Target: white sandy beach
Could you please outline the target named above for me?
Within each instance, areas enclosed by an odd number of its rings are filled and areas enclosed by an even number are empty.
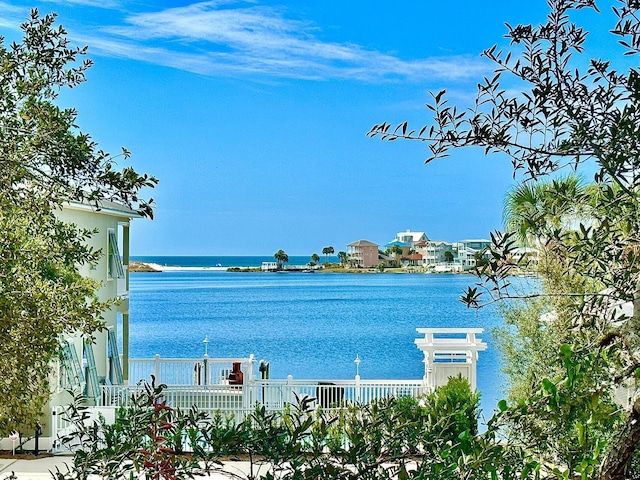
[[[155,270],[163,272],[166,271],[226,271],[229,267],[220,266],[204,267],[192,266],[194,267],[174,266],[163,265],[156,263],[145,263],[144,264]]]

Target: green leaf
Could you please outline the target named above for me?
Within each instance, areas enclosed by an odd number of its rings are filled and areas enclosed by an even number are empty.
[[[561,355],[566,358],[571,356],[573,352],[571,346],[565,343],[561,345],[560,350]]]
[[[542,386],[545,391],[549,393],[553,393],[554,389],[555,391],[555,386],[548,378],[544,378],[542,381]]]

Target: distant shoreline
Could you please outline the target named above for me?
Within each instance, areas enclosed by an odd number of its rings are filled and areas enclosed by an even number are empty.
[[[129,266],[129,271],[132,272],[158,273],[168,271],[227,271],[229,267],[207,266],[175,266],[161,265],[156,263],[150,262],[130,261]]]
[[[151,262],[129,261],[129,272],[156,273],[182,271],[212,271],[236,273],[302,273],[302,270],[283,270],[278,272],[270,271],[263,271],[260,266],[239,266],[235,267],[231,266],[169,266]],[[313,269],[313,273],[323,274],[332,273],[374,274],[420,274],[429,273],[422,270],[408,269],[400,267],[386,267],[382,270],[375,268],[344,268],[337,266],[326,268],[321,268]],[[448,274],[454,272],[443,272]]]

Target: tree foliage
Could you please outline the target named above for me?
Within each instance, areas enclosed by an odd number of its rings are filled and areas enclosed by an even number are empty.
[[[627,54],[611,61],[588,57],[588,32],[572,21],[572,15],[582,8],[598,14],[595,0],[549,0],[550,12],[544,24],[507,26],[508,49],[490,47],[483,55],[495,64],[494,75],[480,82],[475,104],[465,109],[450,104],[444,91],[436,92],[427,106],[433,115],[433,123],[413,131],[406,122],[394,127],[386,123],[375,125],[368,134],[390,140],[402,138],[427,142],[431,155],[427,162],[447,156],[452,148],[475,147],[510,158],[515,173],[533,182],[568,168],[580,171],[585,167],[595,167],[593,192],[589,194],[588,217],[569,229],[549,221],[560,212],[551,208],[562,204],[556,201],[543,207],[543,215],[528,216],[546,254],[563,260],[546,263],[557,274],[543,277],[557,285],[545,290],[542,295],[564,299],[563,312],[566,316],[569,342],[557,356],[563,377],[536,383],[524,410],[551,428],[559,428],[584,399],[572,404],[579,390],[571,379],[591,362],[604,372],[597,386],[594,378],[586,381],[597,403],[606,401],[616,386],[635,384],[634,374],[640,367],[640,158],[640,73],[634,62],[640,52],[640,4],[631,0],[616,1],[612,9],[616,20],[609,30]],[[622,423],[613,432],[606,445],[592,449],[592,458],[579,465],[566,464],[568,474],[580,471],[584,478],[625,478],[629,462],[640,441],[640,399],[636,393]],[[492,234],[491,260],[484,272],[487,276],[462,297],[472,307],[512,295],[510,275],[517,266],[513,255],[516,244],[513,233],[501,234]],[[556,282],[563,276],[592,280],[585,284]],[[634,313],[625,315],[618,306],[632,301]],[[564,206],[583,206],[574,197]],[[559,414],[557,418],[545,415],[546,408]]]
[[[453,252],[449,251],[451,250],[446,250],[444,253],[444,257],[446,262],[453,262],[454,258]]]
[[[329,256],[333,254],[335,250],[334,251],[334,247],[330,246],[329,246],[322,248],[322,254],[325,255],[325,263],[328,264],[329,262]]]
[[[590,206],[592,202],[590,194],[598,192],[594,186],[587,186],[581,178],[574,174],[563,177],[555,178],[548,182],[525,182],[519,183],[508,192],[503,211],[505,230],[514,234],[515,238],[519,244],[537,247],[543,245],[547,239],[559,236],[554,232],[560,229],[569,230],[577,226],[580,222],[587,223],[591,217]]]
[[[139,198],[140,188],[155,186],[156,179],[138,174],[128,166],[117,172],[114,157],[98,148],[88,135],[78,131],[75,110],[61,108],[55,103],[60,89],[75,87],[85,80],[85,72],[92,62],[83,58],[87,49],[70,47],[64,28],[54,26],[55,15],[40,16],[36,10],[22,26],[24,36],[21,42],[8,46],[0,39],[0,220],[3,234],[0,243],[0,369],[0,436],[12,430],[27,431],[34,428],[49,394],[49,364],[58,355],[60,335],[77,331],[89,335],[101,327],[100,314],[113,302],[98,302],[94,294],[98,284],[79,275],[78,266],[96,262],[102,253],[87,248],[84,242],[92,233],[58,221],[55,215],[65,202],[73,200],[91,203],[98,209],[100,200],[113,200],[138,209],[142,215],[152,216],[151,203]],[[129,154],[124,148],[121,157]]]
[[[281,249],[274,254],[274,257],[276,261],[278,266],[278,270],[282,270],[284,264],[288,262],[289,258],[285,251]]]
[[[224,478],[311,479],[430,479],[434,480],[503,478],[507,480],[531,478],[532,467],[522,456],[503,447],[492,424],[483,434],[477,431],[479,396],[463,378],[452,378],[448,384],[421,398],[403,397],[383,399],[364,404],[343,405],[330,411],[316,408],[316,398],[301,397],[283,412],[273,412],[260,404],[243,419],[226,419],[218,415],[210,416],[194,407],[186,411],[170,407],[163,397],[164,385],[143,384],[128,407],[120,409],[113,425],[99,418],[91,420],[85,407],[74,405],[68,415],[76,430],[65,439],[72,445],[78,445],[70,470],[54,472],[58,480],[84,479],[95,475],[106,478],[139,478],[180,479],[209,474]],[[226,457],[236,458],[241,454],[249,459],[248,475],[233,468],[224,469],[221,460]]]

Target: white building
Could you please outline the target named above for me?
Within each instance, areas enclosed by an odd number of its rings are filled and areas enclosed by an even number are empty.
[[[427,242],[421,242],[416,245],[416,251],[422,255],[423,259],[423,266],[427,267],[436,265],[446,261],[445,251],[453,251],[452,243],[444,241],[429,241]]]
[[[94,343],[86,343],[80,335],[66,337],[63,342],[64,358],[59,364],[51,383],[52,387],[51,405],[68,405],[72,398],[67,389],[85,393],[89,403],[99,403],[102,392],[101,386],[105,384],[128,384],[129,330],[129,228],[131,219],[141,217],[138,213],[124,206],[110,202],[102,201],[98,210],[95,206],[78,202],[67,203],[57,215],[60,220],[78,227],[96,231],[86,243],[91,247],[104,253],[97,264],[80,266],[80,274],[102,283],[96,294],[99,300],[119,299],[118,305],[102,314],[106,330],[94,332]],[[52,422],[56,421],[55,417],[44,418],[40,448],[47,449],[51,447],[51,436]],[[120,350],[117,340],[118,323],[122,325],[123,344]]]
[[[404,232],[399,232],[396,234],[395,241],[404,243],[410,245],[410,249],[415,249],[416,244],[420,242],[426,242],[430,241],[425,232],[412,232],[409,228]]]
[[[473,269],[476,265],[476,255],[480,252],[482,252],[484,257],[488,259],[488,255],[485,250],[491,246],[491,241],[486,239],[469,239],[453,243],[453,249],[456,253],[454,262],[459,269],[463,271]]]

